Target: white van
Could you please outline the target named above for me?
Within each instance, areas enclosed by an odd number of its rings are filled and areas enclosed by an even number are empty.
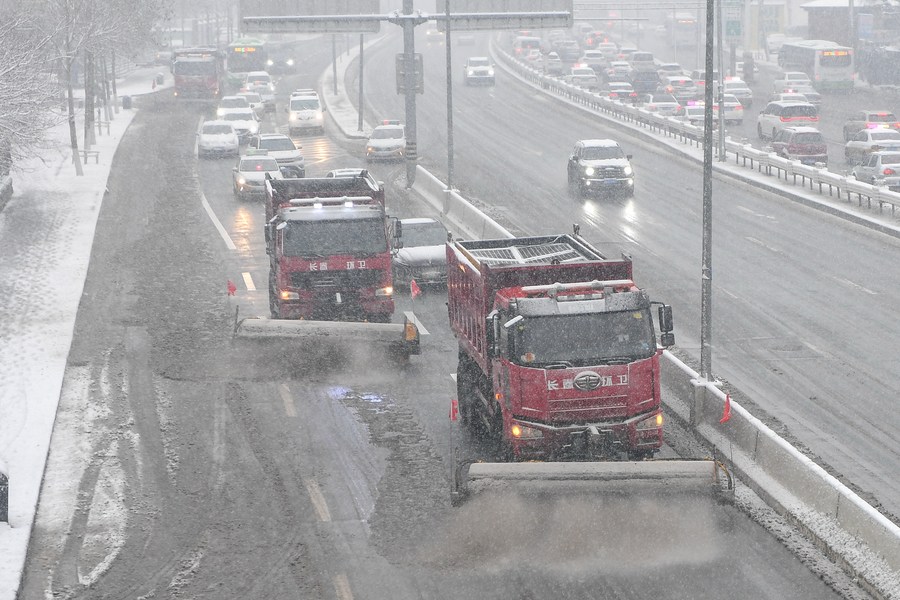
[[[286,110],[288,114],[289,135],[293,136],[298,132],[313,130],[324,133],[324,108],[317,93],[313,90],[299,90],[291,95]]]

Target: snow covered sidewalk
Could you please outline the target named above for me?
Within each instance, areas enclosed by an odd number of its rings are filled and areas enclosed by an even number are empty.
[[[121,108],[96,137],[96,158],[88,156],[82,177],[76,176],[70,150],[68,125],[64,120],[48,132],[46,148],[27,162],[15,165],[13,175],[15,193],[0,213],[0,343],[0,464],[4,464],[9,476],[9,523],[0,523],[0,600],[14,600],[17,594],[34,518],[76,317],[89,262],[95,228],[116,149],[135,113]],[[171,86],[171,76],[163,66],[138,68],[117,82],[120,107],[122,97],[149,93]],[[163,86],[153,85],[158,73],[164,76]],[[79,147],[84,124],[78,123]]]

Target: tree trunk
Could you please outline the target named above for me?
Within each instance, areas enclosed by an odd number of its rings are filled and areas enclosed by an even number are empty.
[[[72,78],[72,64],[74,59],[70,54],[67,41],[66,54],[64,60],[67,90],[68,119],[72,154],[72,159],[75,166],[77,176],[84,176],[83,167],[79,151],[77,136],[77,131],[75,117],[74,94]]]
[[[117,92],[116,75],[116,55],[114,49],[111,53],[111,76],[112,96],[114,109],[115,113],[119,113],[119,104]]]
[[[110,91],[109,76],[107,66],[107,60],[105,56],[103,56],[100,61],[102,81],[103,82],[102,87],[104,114],[106,122],[111,122],[114,118],[110,109]]]
[[[84,50],[84,87],[85,91],[84,128],[84,148],[88,149],[97,142],[93,130],[95,123],[94,113],[96,88],[95,79],[95,69],[93,55],[92,51]]]

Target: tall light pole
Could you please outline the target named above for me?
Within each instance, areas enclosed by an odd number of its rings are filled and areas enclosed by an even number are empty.
[[[453,189],[454,159],[453,128],[452,75],[451,30],[450,7],[450,0],[446,0],[445,5],[445,18],[446,70],[447,106],[447,138],[448,152],[447,161],[448,165],[447,178],[447,188],[448,192]]]
[[[713,77],[713,42],[715,19],[714,0],[706,0],[705,76],[704,147],[703,180],[701,294],[701,376],[712,382],[711,349],[712,257],[712,159],[713,141],[712,137]]]

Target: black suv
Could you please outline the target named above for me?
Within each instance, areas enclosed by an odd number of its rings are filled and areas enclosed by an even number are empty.
[[[605,192],[619,193],[631,198],[634,193],[634,172],[630,162],[632,155],[626,155],[618,143],[610,139],[591,139],[577,141],[567,164],[569,193],[579,199],[591,193],[601,194]]]

